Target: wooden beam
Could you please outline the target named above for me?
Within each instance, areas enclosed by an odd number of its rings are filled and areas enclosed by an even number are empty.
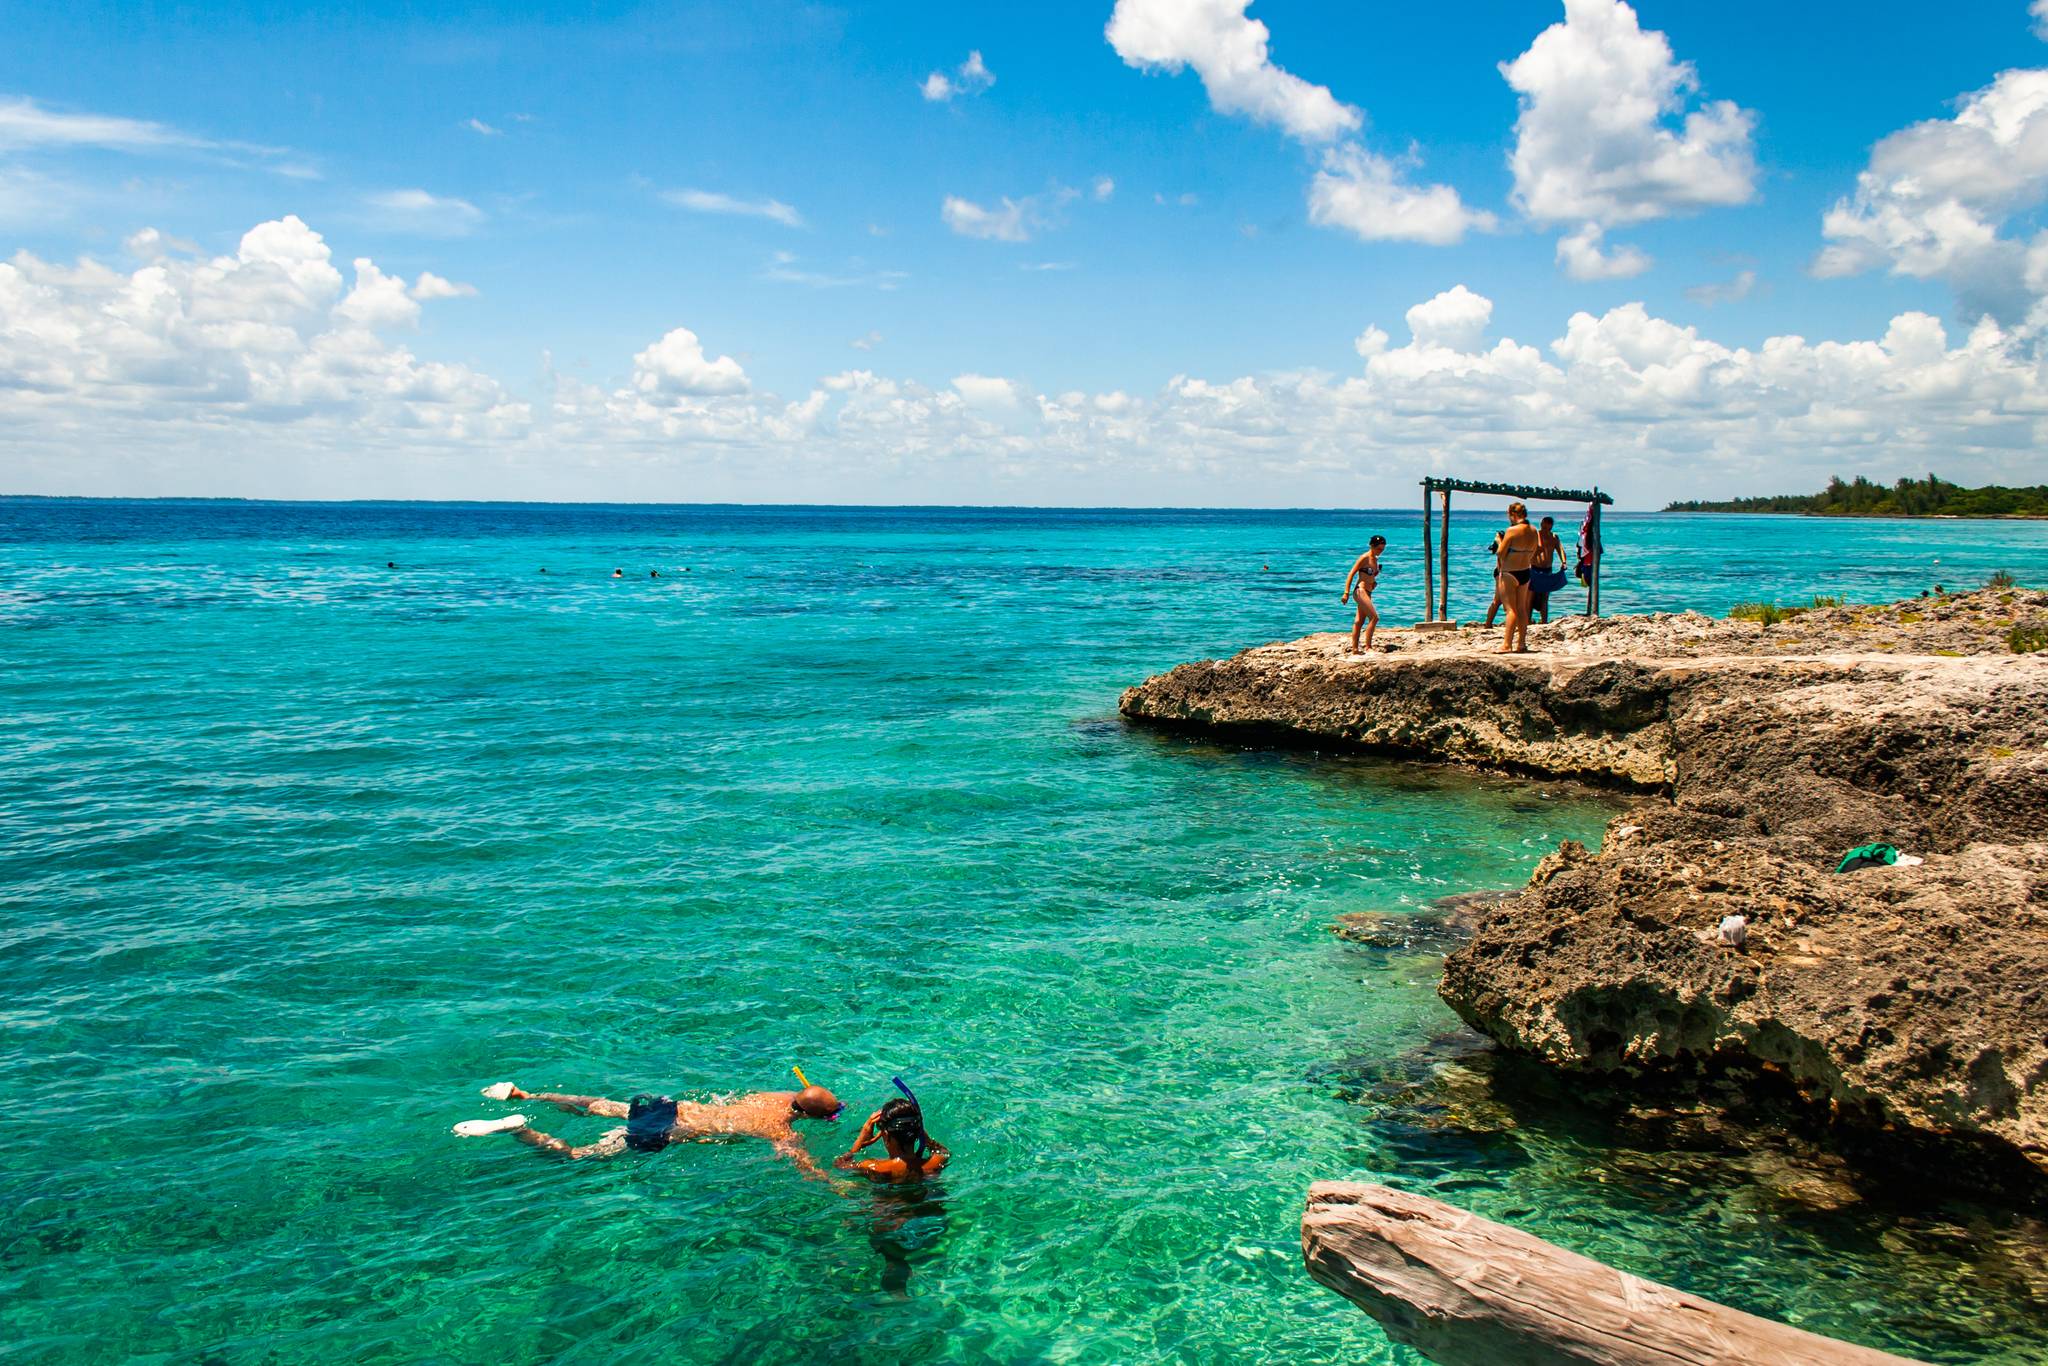
[[[1612,497],[1597,490],[1576,490],[1538,486],[1464,480],[1440,477],[1428,477],[1422,481],[1425,487],[1434,490],[1454,490],[1529,500],[1612,504]]]
[[[1365,1183],[1321,1182],[1311,1187],[1301,1228],[1308,1273],[1379,1320],[1390,1338],[1417,1349],[1442,1366],[1762,1366],[1900,1366],[1904,1358],[1819,1336],[1640,1278],[1436,1200]]]

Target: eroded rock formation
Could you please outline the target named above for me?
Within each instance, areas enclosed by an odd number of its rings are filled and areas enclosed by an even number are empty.
[[[1132,721],[1576,777],[1634,789],[1643,800],[1612,823],[1597,854],[1568,843],[1544,861],[1522,893],[1483,915],[1470,942],[1449,955],[1439,992],[1461,1016],[1499,1042],[1566,1068],[1601,1070],[1769,1069],[1853,1126],[1935,1143],[1949,1174],[1967,1182],[2037,1184],[2048,1172],[2048,658],[2011,652],[2010,630],[2048,627],[2048,594],[1990,591],[1876,608],[1823,609],[1770,628],[1685,614],[1538,625],[1533,655],[1492,655],[1493,634],[1382,632],[1391,650],[1351,658],[1340,635],[1316,636],[1178,668],[1125,693],[1121,710]],[[1833,872],[1848,847],[1880,839],[1925,858],[1924,864]],[[1714,943],[1714,928],[1730,913],[1748,918],[1748,939],[1740,950]]]

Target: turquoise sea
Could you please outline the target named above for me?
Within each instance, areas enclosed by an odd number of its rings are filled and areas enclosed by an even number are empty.
[[[1118,690],[1176,662],[1347,623],[1341,578],[1372,530],[1393,542],[1378,602],[1393,622],[1421,606],[1417,514],[255,504],[0,500],[0,1362],[1376,1362],[1416,1360],[1300,1270],[1298,1211],[1314,1178],[1378,1178],[1460,1202],[1636,1271],[1827,1332],[1941,1361],[2048,1361],[2048,1238],[2040,1221],[1848,1174],[1806,1135],[1624,1106],[1479,1051],[1433,994],[1438,944],[1370,949],[1330,934],[1346,911],[1417,913],[1447,894],[1514,886],[1559,838],[1597,840],[1613,801],[1572,787],[1333,756],[1242,750],[1127,730],[1115,717]],[[905,1074],[956,1163],[922,1191],[838,1193],[746,1143],[573,1165],[449,1126],[509,1111],[477,1096],[483,1085],[699,1097],[789,1084],[795,1064],[866,1112]],[[2048,584],[2048,525],[1612,515],[1605,606],[1617,612],[1835,593],[1872,601],[2007,571]],[[1495,523],[1475,510],[1459,521],[1461,615],[1484,609],[1479,552]],[[543,1128],[583,1141],[609,1126],[527,1106]],[[851,1124],[809,1127],[814,1151],[845,1143]]]

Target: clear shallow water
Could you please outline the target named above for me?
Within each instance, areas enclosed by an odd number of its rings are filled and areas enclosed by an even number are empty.
[[[1559,837],[1596,838],[1611,805],[1577,789],[1353,760],[1232,750],[1127,731],[1113,719],[1117,690],[1174,662],[1345,623],[1336,591],[1370,529],[1395,542],[1378,601],[1391,622],[1421,606],[1415,515],[353,507],[0,502],[0,1077],[10,1152],[0,1171],[0,1359],[535,1361],[591,1351],[629,1360],[1408,1361],[1298,1267],[1299,1202],[1316,1177],[1384,1178],[1460,1201],[1637,1270],[1817,1328],[1943,1360],[2040,1360],[2048,1286],[2040,1225],[1970,1206],[1845,1199],[1824,1157],[1589,1105],[1450,1046],[1430,954],[1346,946],[1326,928],[1343,911],[1421,909],[1439,895],[1516,883]],[[617,1095],[781,1087],[793,1062],[861,1106],[880,1102],[890,1072],[912,1076],[957,1165],[923,1194],[840,1196],[743,1144],[575,1166],[447,1127],[501,1110],[475,1095],[490,1080]],[[1606,601],[1616,611],[1838,592],[1874,600],[2004,569],[2048,582],[2048,526],[1614,517]],[[1460,526],[1460,598],[1475,597],[1491,517]],[[548,1112],[543,1127],[582,1140],[607,1126]],[[849,1131],[811,1128],[820,1153]]]

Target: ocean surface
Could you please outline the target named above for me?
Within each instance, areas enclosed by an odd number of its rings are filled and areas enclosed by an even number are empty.
[[[1372,530],[1392,540],[1378,602],[1390,623],[1420,614],[1416,514],[244,504],[0,500],[0,1362],[1380,1362],[1417,1360],[1301,1271],[1297,1218],[1312,1179],[1377,1178],[1453,1200],[1639,1272],[1819,1330],[1941,1361],[2048,1361],[2048,1237],[2039,1221],[1850,1174],[1810,1134],[1617,1104],[1483,1051],[1436,999],[1432,901],[1517,884],[1560,838],[1596,841],[1615,804],[1585,789],[1354,758],[1243,750],[1128,730],[1115,718],[1118,690],[1177,662],[1343,625],[1342,576]],[[1611,515],[1604,606],[1621,612],[1974,586],[1996,569],[2048,584],[2048,525]],[[828,1156],[904,1074],[956,1161],[923,1190],[839,1192],[747,1142],[574,1164],[450,1126],[523,1108],[543,1129],[585,1142],[610,1124],[479,1097],[491,1081],[619,1097],[652,1089],[692,1098],[791,1085],[792,1065],[849,1099],[848,1122],[804,1127]],[[1489,515],[1458,520],[1457,611],[1482,613]],[[1413,915],[1414,942],[1381,949],[1338,940],[1329,925],[1356,910]]]

